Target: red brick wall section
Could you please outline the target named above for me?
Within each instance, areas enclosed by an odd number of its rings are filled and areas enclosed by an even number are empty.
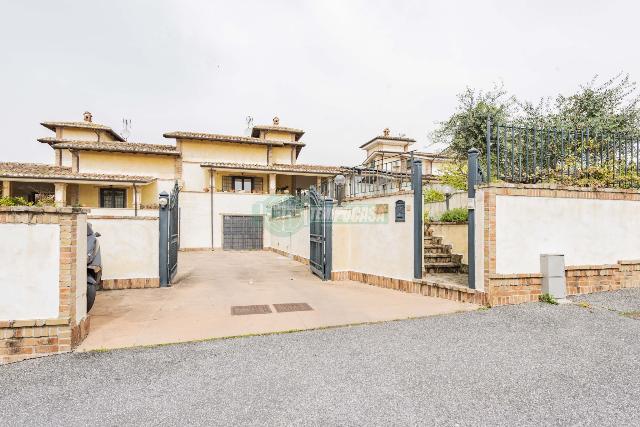
[[[519,184],[493,183],[489,185],[483,185],[479,187],[483,194],[484,232],[484,253],[476,256],[483,256],[485,290],[488,294],[488,304],[494,305],[517,304],[527,302],[537,301],[541,291],[541,275],[531,274],[518,274],[500,275],[496,274],[496,234],[496,195],[587,199],[640,201],[640,192],[635,190],[617,189],[602,189],[560,186],[555,184]],[[640,287],[640,261],[620,261],[614,265],[567,266],[566,271],[567,294],[571,295],[612,290],[628,287]]]
[[[132,279],[106,279],[102,280],[102,289],[105,290],[138,289],[149,288],[156,288],[160,287],[159,278],[136,278]]]
[[[79,324],[76,320],[75,305],[76,294],[77,228],[79,215],[86,215],[86,211],[77,208],[31,207],[0,207],[0,224],[14,223],[19,224],[58,224],[60,228],[59,314],[56,319],[0,320],[0,364],[8,363],[49,354],[67,352],[80,343],[88,333],[90,323],[88,315]]]

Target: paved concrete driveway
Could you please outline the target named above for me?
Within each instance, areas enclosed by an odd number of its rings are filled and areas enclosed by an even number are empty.
[[[100,292],[92,312],[91,332],[78,351],[158,344],[222,337],[316,328],[367,322],[374,322],[474,310],[478,306],[379,288],[355,282],[323,282],[309,272],[309,268],[288,258],[267,251],[247,252],[188,252],[180,254],[178,284],[171,288],[110,291]],[[231,306],[268,305],[272,312],[267,314],[231,315]],[[307,303],[313,311],[276,312],[272,304]]]
[[[640,321],[625,315],[640,310],[640,289],[612,293],[608,299],[583,297],[591,306],[534,303],[411,320],[305,332],[92,353],[75,353],[37,359],[0,367],[0,424],[8,426],[85,426],[89,425],[208,426],[360,425],[529,426],[640,426]]]

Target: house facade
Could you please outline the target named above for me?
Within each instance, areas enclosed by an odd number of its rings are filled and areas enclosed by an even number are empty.
[[[181,249],[212,249],[225,247],[224,220],[232,224],[226,231],[227,241],[230,233],[238,232],[239,223],[251,229],[254,245],[269,246],[258,234],[266,236],[255,224],[265,213],[270,203],[300,192],[340,173],[341,168],[299,164],[297,158],[305,144],[301,140],[303,130],[280,126],[278,118],[274,118],[272,125],[254,126],[250,137],[186,131],[169,132],[164,135],[172,144],[153,144],[129,142],[109,127],[94,122],[91,113],[86,112],[80,122],[50,121],[40,123],[54,134],[37,140],[52,147],[55,159],[53,164],[14,163],[0,163],[0,175],[3,196],[23,197],[34,203],[48,198],[54,199],[57,206],[79,206],[91,208],[92,215],[124,216],[157,215],[159,192],[170,192],[177,180],[180,190],[180,204]]]

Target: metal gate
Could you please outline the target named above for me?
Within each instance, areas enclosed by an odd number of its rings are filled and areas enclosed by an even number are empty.
[[[263,216],[239,215],[223,215],[223,250],[263,250]]]
[[[328,280],[331,278],[332,262],[332,208],[333,200],[325,197],[318,193],[314,187],[311,187],[309,194],[310,218],[310,267],[312,272],[324,280]]]
[[[177,273],[179,244],[180,244],[179,235],[179,187],[176,181],[174,187],[170,195],[165,192],[160,192],[160,207],[159,218],[160,236],[159,240],[160,246],[159,250],[160,258],[160,282],[161,286],[169,286]]]

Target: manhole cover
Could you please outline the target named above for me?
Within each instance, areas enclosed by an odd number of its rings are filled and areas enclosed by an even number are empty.
[[[282,304],[273,304],[273,305],[277,312],[285,312],[306,311],[310,311],[314,309],[306,303],[284,303]]]
[[[231,306],[231,315],[239,315],[262,314],[268,314],[272,312],[268,305],[250,305],[246,306]]]

